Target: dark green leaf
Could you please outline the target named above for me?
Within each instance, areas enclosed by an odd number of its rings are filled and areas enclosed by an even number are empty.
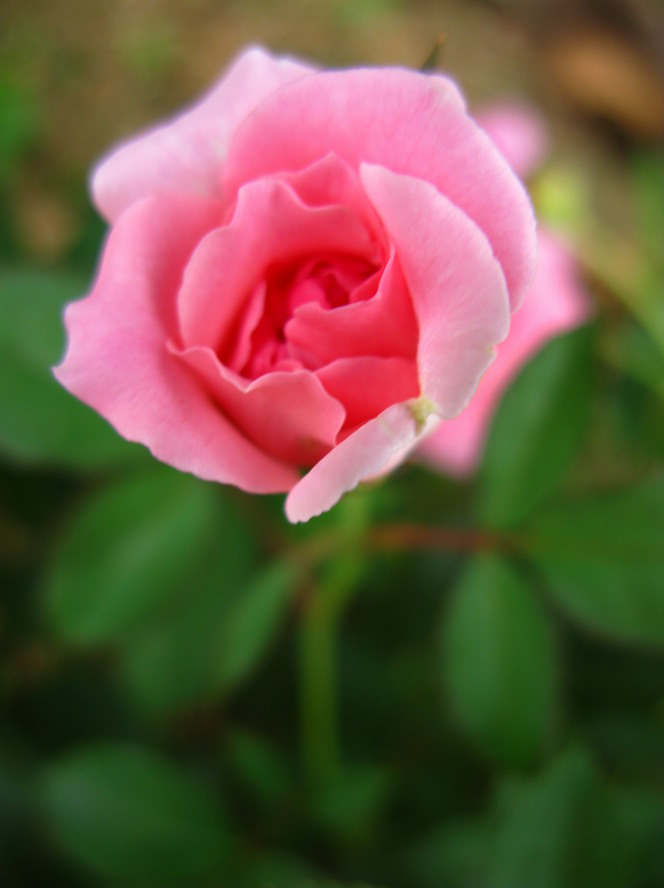
[[[529,888],[569,888],[576,885],[585,888],[624,888],[624,855],[617,824],[608,803],[607,793],[591,761],[581,751],[570,751],[559,758],[541,775],[510,792],[501,817],[495,842],[495,853],[489,867],[491,888],[515,888],[520,885]]]
[[[542,573],[555,600],[574,618],[589,628],[622,640],[660,645],[664,643],[664,479],[659,478],[626,491],[598,495],[577,501],[550,506],[533,519],[524,542],[530,556]]]
[[[384,810],[390,797],[393,785],[393,776],[386,767],[367,765],[341,769],[329,784],[316,793],[314,801],[314,810],[317,820],[328,830],[340,837],[346,842],[366,842],[376,821]]]
[[[650,250],[652,258],[660,263],[664,263],[664,153],[652,151],[648,153],[644,151],[636,157],[633,166],[636,203],[641,236],[645,246]]]
[[[157,715],[168,713],[210,699],[223,688],[217,667],[221,636],[224,625],[235,602],[245,594],[245,589],[256,572],[256,549],[250,527],[240,520],[232,501],[219,496],[219,509],[210,528],[215,540],[214,553],[208,559],[203,573],[196,584],[189,584],[185,595],[174,606],[127,639],[120,654],[120,669],[124,679],[143,709]]]
[[[486,885],[484,877],[489,851],[491,847],[489,825],[482,820],[452,821],[448,820],[416,842],[407,854],[410,867],[416,875],[417,884],[422,884],[423,888],[438,888],[443,885],[447,888],[475,888]]]
[[[452,704],[460,720],[472,737],[483,749],[509,763],[523,765],[532,761],[542,750],[550,736],[554,721],[556,697],[556,663],[550,628],[546,615],[525,580],[506,563],[493,556],[484,556],[471,562],[454,589],[444,626],[444,673]]]
[[[57,548],[45,582],[47,613],[56,632],[67,641],[83,644],[106,642],[128,633],[150,616],[158,613],[178,595],[196,583],[203,567],[201,560],[210,547],[215,531],[215,487],[155,465],[149,472],[104,489],[84,504]]]
[[[41,796],[50,827],[61,847],[78,862],[102,876],[115,879],[137,880],[136,884],[181,884],[184,878],[209,874],[225,857],[227,845],[225,825],[216,800],[210,790],[197,783],[174,764],[147,750],[133,746],[102,744],[84,748],[49,765],[40,784]]]
[[[563,477],[582,442],[588,421],[592,383],[589,328],[583,328],[550,341],[522,371],[503,397],[490,429],[482,470],[479,508],[482,519],[492,527],[505,528],[519,523],[554,490]]]
[[[612,788],[611,800],[625,853],[630,875],[634,874],[629,884],[648,885],[660,885],[664,883],[664,850],[662,846],[662,836],[664,836],[664,797],[655,785],[645,786],[635,786],[619,786]]]
[[[83,294],[84,283],[67,275],[34,271],[17,271],[1,270],[0,275],[0,400],[0,451],[17,460],[86,469],[99,467],[142,456],[142,450],[119,437],[103,419],[64,390],[51,375],[51,367],[61,359],[65,338],[61,314],[64,303]]]
[[[22,154],[28,145],[33,141],[37,128],[37,110],[30,97],[17,87],[4,73],[0,78],[0,185],[9,181]]]
[[[287,762],[277,747],[261,736],[239,729],[232,732],[225,744],[225,756],[233,771],[234,775],[251,794],[255,798],[273,812],[283,798],[293,786],[293,778]]]
[[[295,593],[297,572],[289,561],[279,561],[268,567],[251,582],[229,610],[219,637],[216,672],[220,685],[228,692],[235,688],[255,667],[276,636],[287,614]]]

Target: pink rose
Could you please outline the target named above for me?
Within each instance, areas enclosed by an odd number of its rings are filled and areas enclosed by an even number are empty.
[[[392,68],[320,72],[304,64],[251,49],[240,55],[220,82],[190,111],[116,149],[97,167],[91,184],[95,202],[112,226],[92,292],[66,310],[69,350],[55,374],[64,386],[107,418],[123,436],[146,444],[156,457],[182,470],[253,492],[287,492],[286,512],[291,521],[305,520],[331,507],[345,491],[399,463],[439,417],[453,417],[467,404],[531,279],[535,260],[534,220],[527,195],[499,151],[469,116],[456,86],[446,77]]]
[[[534,281],[522,306],[512,319],[509,337],[499,346],[497,358],[483,377],[475,394],[466,408],[454,419],[441,423],[423,443],[418,453],[427,461],[456,475],[466,475],[473,471],[480,459],[491,419],[504,391],[524,364],[553,337],[577,326],[587,320],[590,308],[575,259],[564,241],[551,231],[540,229],[538,237],[538,264]],[[519,175],[526,177],[542,162],[547,150],[547,135],[541,119],[530,110],[517,106],[498,106],[477,116],[478,120]]]

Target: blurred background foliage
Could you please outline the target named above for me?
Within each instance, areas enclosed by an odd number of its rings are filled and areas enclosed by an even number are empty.
[[[2,1],[0,5],[0,671],[0,880],[4,886],[223,885],[235,888],[367,888],[657,888],[664,883],[664,11],[661,0],[217,0]],[[482,468],[463,484],[415,465],[348,497],[331,513],[300,528],[286,525],[280,497],[255,498],[201,482],[156,464],[57,386],[48,372],[63,350],[61,307],[88,287],[104,230],[85,195],[86,170],[109,144],[182,105],[208,86],[231,56],[250,41],[333,65],[394,63],[420,67],[441,32],[445,34],[439,65],[456,77],[476,108],[508,96],[533,103],[546,115],[554,133],[554,156],[531,184],[539,215],[571,239],[596,309],[591,325],[551,342],[516,378],[494,419]]]

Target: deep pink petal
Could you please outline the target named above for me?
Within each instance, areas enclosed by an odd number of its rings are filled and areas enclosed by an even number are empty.
[[[290,185],[297,194],[302,202],[310,206],[324,206],[335,204],[351,207],[371,230],[380,236],[380,222],[365,195],[357,171],[346,161],[331,152],[305,168],[279,174],[279,178]]]
[[[424,459],[436,466],[457,475],[465,475],[473,471],[481,456],[489,424],[502,395],[511,381],[523,366],[549,339],[586,321],[590,312],[590,304],[582,285],[574,258],[565,245],[555,234],[542,230],[539,237],[539,262],[535,279],[526,299],[512,320],[509,336],[498,348],[498,356],[482,379],[475,395],[462,413],[453,420],[443,423],[422,443],[419,452]]]
[[[230,190],[238,189],[244,182],[277,171],[301,169],[332,152],[348,161],[357,171],[361,163],[377,164],[399,173],[429,181],[472,219],[487,237],[504,270],[513,307],[519,303],[532,278],[535,259],[535,226],[531,206],[523,187],[486,134],[468,116],[454,84],[444,77],[384,68],[317,73],[289,84],[265,101],[238,129],[229,150],[223,176]]]
[[[192,371],[166,349],[172,331],[175,299],[183,268],[198,239],[217,221],[219,210],[217,204],[192,197],[161,197],[138,202],[114,226],[105,249],[99,276],[89,297],[69,306],[64,316],[70,339],[64,361],[53,372],[66,388],[105,417],[125,438],[145,444],[158,459],[208,480],[230,483],[252,492],[276,492],[288,490],[298,477],[294,470],[259,450],[222,415]]]
[[[310,207],[302,203],[290,186],[276,179],[264,179],[241,188],[235,213],[229,224],[209,233],[200,243],[187,267],[178,302],[182,338],[186,345],[206,345],[216,350],[225,351],[224,339],[235,334],[233,323],[248,303],[249,294],[271,265],[319,255],[352,254],[374,262],[379,260],[381,250],[373,235],[351,209],[345,206]]]
[[[382,358],[370,356],[347,358],[334,361],[317,371],[316,375],[329,393],[340,401],[346,409],[346,428],[351,429],[375,417],[393,404],[417,398],[419,394],[418,376],[414,361],[401,358]]]
[[[268,373],[251,382],[243,379],[222,365],[210,349],[198,347],[180,353],[181,358],[196,371],[201,381],[228,418],[264,451],[294,465],[310,465],[326,453],[336,442],[338,434],[345,420],[345,411],[339,402],[327,392],[317,378],[307,370]]]
[[[408,454],[420,435],[421,429],[415,420],[408,404],[395,404],[373,420],[361,426],[315,465],[292,489],[286,500],[286,515],[292,523],[306,521],[331,508],[344,493],[354,488],[361,481],[377,476],[389,463],[392,468]]]
[[[221,167],[236,128],[264,99],[282,86],[311,72],[311,67],[287,58],[274,58],[259,48],[250,48],[237,57],[219,82],[194,107],[171,120],[115,148],[98,165],[93,174],[91,186],[95,204],[108,221],[113,221],[133,202],[156,192],[170,191],[221,197]]]
[[[494,346],[506,336],[509,326],[509,304],[502,271],[485,236],[472,220],[427,182],[396,174],[380,167],[362,165],[361,174],[365,187],[393,242],[410,292],[419,325],[418,365],[422,392],[436,404],[441,416],[453,417],[465,406],[494,355]]]
[[[548,149],[548,134],[542,117],[527,106],[514,103],[494,105],[475,114],[476,119],[517,174],[524,178],[530,176],[544,160]]]
[[[356,301],[328,312],[315,304],[301,306],[286,327],[286,333],[294,354],[299,354],[309,366],[322,366],[339,358],[367,355],[390,357],[414,358],[417,350],[418,328],[410,296],[398,262],[393,253],[384,267],[375,296],[364,301]]]

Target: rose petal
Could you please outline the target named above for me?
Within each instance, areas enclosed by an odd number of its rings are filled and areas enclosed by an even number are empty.
[[[316,375],[329,393],[343,404],[346,410],[346,428],[351,429],[375,417],[393,404],[415,398],[420,394],[416,367],[414,361],[401,358],[382,358],[369,356],[337,360],[316,371]]]
[[[246,181],[279,171],[300,169],[333,151],[357,169],[362,163],[379,164],[395,172],[428,180],[471,218],[486,235],[503,268],[513,308],[519,303],[533,276],[535,260],[535,222],[527,194],[487,135],[468,117],[456,86],[445,77],[385,68],[317,73],[284,86],[279,93],[267,98],[238,129],[231,144],[224,169],[224,179],[230,191],[236,190]]]
[[[301,356],[308,366],[322,366],[339,358],[367,355],[390,357],[414,358],[417,350],[418,328],[411,300],[399,265],[392,251],[381,276],[376,294],[372,298],[325,311],[321,307],[311,303],[297,309],[292,320],[287,323],[285,331],[293,353]]]
[[[422,443],[419,452],[426,460],[457,475],[465,475],[473,471],[481,455],[489,424],[504,390],[521,368],[551,337],[584,323],[590,312],[590,306],[572,255],[560,238],[542,229],[539,236],[539,261],[536,276],[527,298],[512,320],[509,336],[498,348],[498,356],[482,379],[475,395],[459,416],[449,422],[444,422]]]
[[[288,185],[276,179],[264,179],[241,188],[235,213],[230,223],[209,233],[197,247],[187,267],[178,300],[182,338],[186,345],[206,345],[221,353],[225,350],[223,341],[226,336],[236,337],[232,327],[253,288],[271,265],[311,256],[345,253],[366,258],[370,263],[379,261],[380,249],[375,239],[352,210],[345,206],[310,207],[305,205]]]
[[[441,415],[448,418],[457,414],[465,405],[475,389],[482,374],[493,358],[493,347],[506,336],[509,326],[509,304],[502,271],[485,236],[472,220],[427,182],[396,174],[381,167],[361,165],[361,179],[393,242],[410,291],[420,330],[418,357],[421,391],[437,405]]]
[[[180,354],[181,358],[195,370],[223,411],[257,446],[280,459],[295,465],[310,465],[334,446],[345,419],[345,411],[339,401],[326,391],[316,376],[307,370],[268,373],[251,382],[240,377],[221,364],[209,348],[189,348]]]
[[[279,178],[290,185],[302,202],[310,206],[326,206],[334,204],[350,207],[379,238],[381,232],[380,223],[371,204],[367,199],[361,184],[358,173],[349,163],[331,152],[303,169],[295,171],[286,171],[279,174]]]
[[[421,434],[421,430],[407,404],[395,404],[371,421],[361,426],[317,463],[292,489],[286,500],[285,508],[288,519],[293,523],[306,521],[331,508],[344,493],[356,487],[359,482],[375,476],[389,463],[393,466],[406,456]]]
[[[65,359],[53,372],[66,388],[105,417],[124,437],[145,444],[158,459],[208,480],[230,483],[252,492],[278,492],[288,490],[297,478],[295,470],[264,453],[244,437],[217,409],[193,373],[165,347],[174,323],[173,307],[184,264],[199,238],[218,220],[218,204],[193,197],[164,196],[141,201],[128,210],[114,226],[107,244],[98,279],[89,297],[69,306],[64,316],[70,339]]]
[[[232,137],[238,125],[269,95],[285,84],[310,73],[311,67],[287,58],[274,58],[259,48],[250,48],[236,58],[220,81],[190,110],[161,125],[116,147],[97,166],[93,173],[91,186],[95,204],[108,221],[114,221],[132,203],[144,197],[165,190],[217,197],[221,195],[220,169]]]

